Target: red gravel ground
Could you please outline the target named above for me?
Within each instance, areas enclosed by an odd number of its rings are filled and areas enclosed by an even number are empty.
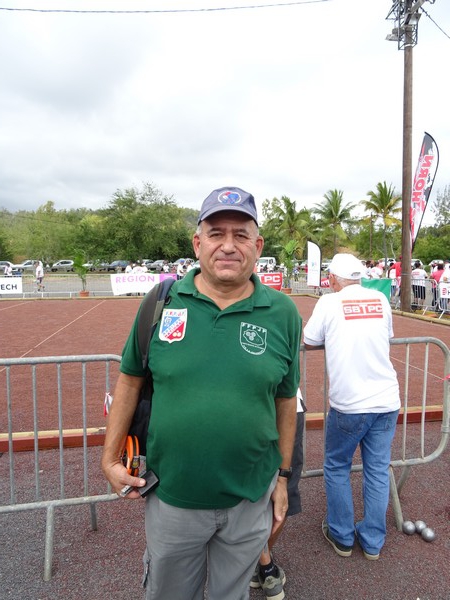
[[[450,461],[448,447],[442,456],[431,464],[414,467],[403,489],[401,498],[404,517],[412,520],[421,519],[436,530],[437,540],[427,544],[416,534],[410,537],[396,530],[391,507],[388,513],[388,538],[379,562],[366,561],[358,547],[351,558],[338,557],[323,538],[320,527],[324,512],[325,502],[322,477],[302,479],[303,514],[289,519],[274,554],[287,573],[286,598],[290,600],[446,600],[450,597],[449,553],[450,549]],[[98,504],[98,531],[90,531],[88,507],[56,509],[56,527],[52,581],[42,582],[45,529],[45,512],[40,510],[0,516],[0,598],[19,600],[93,600],[104,598],[119,600],[140,597],[141,560],[144,544],[142,501],[121,501]],[[4,357],[120,353],[140,301],[140,298],[76,300],[0,301],[2,340],[0,354]],[[441,322],[395,315],[394,319],[395,337],[436,337],[450,346],[450,328]],[[322,410],[323,351],[308,353],[307,401],[310,413]],[[442,399],[444,371],[439,351],[431,350],[428,370],[427,403],[438,404]],[[307,430],[307,469],[321,468],[323,438],[321,430]],[[55,450],[41,452],[39,467],[43,474],[43,493],[53,486],[58,455]],[[411,404],[419,404],[422,398],[423,356],[414,350],[411,354],[414,388],[411,392]],[[98,468],[101,448],[90,448],[89,474],[92,493],[104,493],[105,485]],[[81,449],[70,449],[65,452],[65,472],[70,496],[70,482],[80,479]],[[19,489],[26,487],[33,459],[31,452],[16,454]],[[0,497],[3,504],[8,496],[8,454],[0,457]],[[98,406],[105,390],[99,385],[88,392],[96,406],[92,410],[92,423],[103,424]],[[305,321],[311,314],[316,299],[306,297],[292,297]],[[427,423],[427,447],[436,447],[441,435],[439,423]],[[404,373],[404,349],[392,348],[392,358],[401,379]],[[4,373],[0,377],[0,432],[5,430]],[[360,488],[361,476],[355,472],[353,476],[356,515],[361,513]],[[415,451],[419,452],[420,424],[407,426]],[[28,431],[27,408],[24,404],[19,429]],[[76,390],[79,380],[79,372],[70,374],[70,385]],[[38,384],[48,391],[55,384],[44,377]],[[250,600],[263,600],[262,591],[251,591]],[[44,394],[52,407],[54,400],[50,395]],[[46,428],[51,422],[43,420],[42,426]]]

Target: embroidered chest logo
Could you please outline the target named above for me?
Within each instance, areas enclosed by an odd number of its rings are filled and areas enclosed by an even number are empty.
[[[240,331],[240,343],[243,349],[247,352],[254,355],[260,355],[265,352],[267,345],[267,329],[247,323],[241,322]]]
[[[366,319],[383,318],[383,307],[381,301],[377,299],[369,299],[365,300],[359,299],[361,300],[342,300],[342,306],[345,320]]]
[[[184,338],[187,320],[187,309],[164,309],[162,315],[159,333],[159,339],[171,343],[180,341]]]

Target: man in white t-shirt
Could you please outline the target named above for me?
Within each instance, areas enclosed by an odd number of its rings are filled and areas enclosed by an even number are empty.
[[[375,263],[370,270],[370,275],[372,279],[379,279],[383,277],[383,269],[381,266],[381,261],[376,261]]]
[[[304,342],[307,349],[325,347],[329,381],[329,396],[330,408],[327,418],[324,476],[327,500],[327,514],[322,526],[324,536],[339,556],[347,557],[351,555],[356,535],[366,559],[377,560],[386,537],[386,514],[389,498],[389,467],[392,442],[395,432],[400,402],[397,376],[389,357],[389,340],[393,335],[391,308],[384,294],[376,290],[362,287],[360,281],[363,268],[360,261],[350,254],[336,254],[330,265],[329,286],[335,293],[322,296],[318,301],[312,315],[304,329]],[[350,475],[353,456],[359,445],[363,466],[364,516],[355,526]]]
[[[425,281],[428,277],[427,273],[422,267],[420,261],[416,261],[413,268],[411,272],[412,287],[414,299],[414,303],[415,307],[423,307],[425,301],[426,293],[426,285]]]
[[[38,292],[42,292],[46,289],[43,283],[44,275],[44,270],[42,261],[39,260],[34,262],[35,272],[36,283]]]
[[[185,274],[185,268],[184,261],[180,261],[177,266],[176,272],[178,280],[183,278]]]

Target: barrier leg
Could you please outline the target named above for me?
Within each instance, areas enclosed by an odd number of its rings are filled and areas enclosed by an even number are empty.
[[[54,508],[51,504],[47,509],[46,533],[45,546],[44,569],[44,573],[43,577],[44,581],[50,581],[52,574],[53,541],[54,539]]]
[[[392,466],[389,467],[390,489],[390,493],[391,501],[394,513],[396,528],[400,531],[402,531],[402,527],[403,519],[402,510],[398,493],[394,472]]]
[[[407,479],[408,478],[411,467],[412,466],[405,466],[402,470],[401,474],[397,483],[397,490],[398,494],[400,494],[403,486]]]
[[[91,522],[91,526],[92,530],[97,531],[98,527],[97,524],[97,518],[96,503],[90,503]]]

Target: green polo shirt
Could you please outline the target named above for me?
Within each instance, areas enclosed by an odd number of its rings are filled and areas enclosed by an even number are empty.
[[[288,296],[262,285],[256,276],[252,276],[255,287],[252,295],[221,311],[209,298],[199,293],[194,283],[194,277],[198,270],[191,270],[184,279],[175,283],[170,292],[170,302],[166,307],[150,344],[149,365],[155,381],[147,449],[147,468],[152,468],[161,480],[156,492],[162,501],[178,507],[196,509],[228,508],[237,505],[243,498],[254,502],[264,494],[281,461],[276,423],[275,398],[295,396],[299,382],[299,347],[301,332],[301,319],[293,302]],[[136,336],[136,320],[122,354],[121,371],[130,375],[143,376]]]

